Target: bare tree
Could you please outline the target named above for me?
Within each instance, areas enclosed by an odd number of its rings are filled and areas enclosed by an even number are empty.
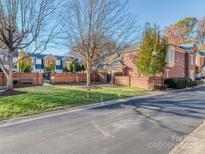
[[[13,90],[13,64],[14,66],[13,57],[14,53],[20,49],[27,50],[34,52],[39,51],[44,51],[48,45],[49,42],[53,39],[54,29],[56,23],[52,22],[53,17],[56,10],[56,6],[57,2],[54,0],[0,0],[0,43],[1,47],[0,52],[3,52],[7,57],[9,64],[8,68],[5,67],[2,60],[0,58],[0,67],[5,75],[7,79],[7,90]]]
[[[127,13],[127,3],[122,3],[118,0],[70,0],[66,6],[66,10],[64,14],[63,21],[63,25],[65,32],[68,35],[64,38],[68,41],[68,45],[71,49],[72,54],[80,58],[84,64],[86,68],[87,74],[87,97],[90,97],[90,93],[91,75],[92,70],[97,67],[103,62],[105,58],[123,49],[124,45],[132,41],[135,36],[136,28],[135,20]]]

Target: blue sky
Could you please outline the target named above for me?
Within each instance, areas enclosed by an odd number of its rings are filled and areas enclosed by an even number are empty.
[[[143,24],[149,21],[149,22],[158,24],[161,28],[162,28],[176,22],[181,19],[185,18],[186,17],[195,17],[200,18],[204,16],[205,16],[205,0],[128,0],[129,4],[129,8],[130,8],[133,15],[136,16],[140,25],[145,25]]]
[[[158,24],[161,28],[165,28],[164,27],[174,23],[186,17],[195,17],[200,18],[204,16],[205,16],[205,0],[126,0],[130,3],[128,4],[129,10],[133,16],[137,18],[138,22],[138,24],[142,26],[147,22],[154,23]],[[61,55],[68,51],[65,47],[64,49],[50,49],[49,51],[54,54],[59,54]],[[125,0],[121,0],[119,1],[123,1]]]

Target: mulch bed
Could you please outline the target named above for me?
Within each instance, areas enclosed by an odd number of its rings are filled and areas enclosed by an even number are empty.
[[[26,92],[14,90],[6,90],[2,92],[0,92],[0,96],[11,96],[16,95],[25,94]]]

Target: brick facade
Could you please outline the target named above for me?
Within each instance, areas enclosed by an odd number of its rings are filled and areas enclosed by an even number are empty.
[[[169,60],[167,66],[168,67],[165,67],[164,77],[167,78],[185,77],[188,77],[194,80],[196,72],[195,71],[196,67],[196,63],[195,58],[196,60],[195,52],[193,51],[189,51],[189,52],[179,49],[176,47],[172,48],[171,52],[174,52],[174,62],[173,64],[169,64]]]
[[[189,51],[181,49],[176,46],[170,45],[170,49],[171,48],[174,55],[174,62],[171,66],[169,63],[169,60],[167,65],[165,68],[164,76],[165,78],[184,77],[188,77],[194,79],[195,77],[196,71],[195,73],[196,67],[196,63],[195,59],[196,59],[195,51],[193,50],[189,50]],[[136,63],[137,59],[137,55],[139,51],[138,49],[126,52],[123,52],[121,55],[124,66],[124,71],[122,74],[126,76],[137,77],[139,77],[139,75],[137,72]],[[169,56],[169,53],[166,55]],[[201,62],[201,63],[205,64],[202,62]]]
[[[201,72],[205,65],[205,52],[203,51],[204,52],[199,52],[196,56],[196,63],[197,69],[197,73]]]
[[[153,82],[156,84],[162,84],[165,78],[187,77],[188,77],[194,80],[195,80],[196,70],[196,52],[195,48],[191,46],[183,48],[185,46],[181,46],[169,45],[169,50],[167,54],[167,65],[164,70],[164,74],[160,75],[159,76],[159,77],[152,78],[144,77],[140,77],[138,73],[137,72],[136,63],[137,59],[137,55],[139,51],[138,49],[129,51],[126,51],[121,54],[121,56],[124,66],[124,72],[121,73],[125,76],[115,76],[114,79],[114,84],[119,85],[131,86],[135,87],[139,87],[148,89],[152,84],[153,86]],[[200,62],[203,63],[204,65],[204,62]]]
[[[121,54],[121,56],[123,63],[125,66],[126,67],[122,70],[125,71],[122,73],[126,76],[128,76],[135,77],[140,75],[138,74],[136,66],[137,54],[139,50],[133,50],[131,51],[125,52]]]

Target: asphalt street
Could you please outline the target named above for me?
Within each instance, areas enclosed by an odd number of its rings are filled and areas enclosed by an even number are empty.
[[[2,127],[0,127],[0,154],[167,154],[177,144],[201,123],[205,117],[205,87],[178,92],[174,92],[164,95],[147,97],[133,100],[123,103],[94,108],[87,110],[65,114],[13,125]]]

